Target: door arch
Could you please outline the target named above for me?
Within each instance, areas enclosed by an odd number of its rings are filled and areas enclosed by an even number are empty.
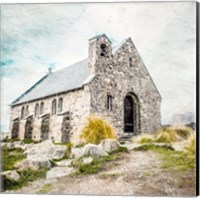
[[[130,93],[128,94],[127,94],[124,100],[124,132],[127,133],[131,133],[135,134],[139,132],[140,128],[140,120],[139,107],[139,103],[136,95]]]

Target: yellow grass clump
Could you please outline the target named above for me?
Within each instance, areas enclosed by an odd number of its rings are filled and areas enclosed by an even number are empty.
[[[178,135],[174,129],[169,127],[169,128],[162,129],[162,130],[157,133],[155,138],[155,142],[164,143],[169,143],[179,141],[183,139]]]
[[[145,134],[138,135],[133,137],[132,140],[134,143],[144,144],[147,143],[151,143],[155,142],[155,139],[154,134],[149,134],[145,133]]]
[[[191,128],[184,126],[172,126],[174,127],[169,127],[161,129],[155,133],[149,134],[143,134],[133,137],[132,140],[133,142],[142,144],[149,143],[156,143],[154,142],[161,143],[169,143],[176,142],[184,140],[186,140],[193,134],[193,130]]]
[[[175,126],[173,127],[169,127],[174,130],[175,130],[175,131],[178,135],[184,139],[188,139],[186,138],[190,137],[191,134],[193,134],[193,129],[189,127],[185,126]]]
[[[88,118],[88,122],[84,128],[83,127],[80,137],[82,141],[83,139],[84,143],[91,143],[98,144],[104,139],[110,138],[113,139],[117,139],[117,136],[114,130],[111,125],[100,117],[94,116],[89,116]]]
[[[188,157],[193,159],[195,158],[196,144],[196,135],[193,133],[192,132],[185,143],[185,145],[184,149],[185,153],[189,156]]]

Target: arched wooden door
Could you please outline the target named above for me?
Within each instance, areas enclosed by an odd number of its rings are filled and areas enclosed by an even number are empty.
[[[134,131],[134,105],[133,100],[131,96],[126,96],[124,102],[124,132],[126,132],[133,133]]]

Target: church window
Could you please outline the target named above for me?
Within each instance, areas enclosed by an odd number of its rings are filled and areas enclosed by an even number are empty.
[[[25,115],[25,110],[24,105],[21,110],[21,119],[24,119]]]
[[[29,114],[29,106],[28,105],[26,107],[25,114],[26,118]]]
[[[106,56],[107,54],[107,48],[106,44],[101,44],[100,49],[101,47],[101,56]]]
[[[55,115],[57,111],[57,106],[56,108],[57,104],[56,100],[55,98],[52,102],[52,115]]]
[[[44,112],[44,102],[41,102],[40,107],[40,114],[41,116]]]
[[[38,102],[35,106],[35,117],[38,117],[39,115],[39,106]]]
[[[63,109],[63,98],[59,98],[58,105],[58,112],[61,113]]]
[[[112,111],[112,99],[113,99],[111,95],[109,93],[107,96],[107,110]]]

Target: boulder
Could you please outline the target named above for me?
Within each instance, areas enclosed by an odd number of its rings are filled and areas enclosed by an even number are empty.
[[[66,159],[68,160],[64,160],[56,162],[56,165],[59,166],[64,166],[62,167],[70,166],[72,164],[72,160]]]
[[[17,181],[20,177],[20,176],[17,172],[16,170],[12,170],[12,172],[10,169],[9,171],[5,171],[1,173],[1,176],[3,176],[10,180],[12,180]]]
[[[120,144],[117,140],[113,139],[106,139],[100,142],[102,143],[99,144],[99,148],[100,146],[105,152],[109,152],[108,153],[113,151],[119,148],[120,146]]]
[[[84,147],[76,148],[73,147],[71,150],[71,156],[69,157],[76,158],[76,159],[82,157],[84,154]]]
[[[98,157],[103,156],[107,156],[108,154],[102,149],[103,148],[97,145],[93,144],[88,143],[90,144],[86,144],[84,147],[76,148],[72,148],[71,153],[71,157],[73,157],[77,159],[78,158],[85,156],[94,156]]]
[[[94,156],[98,157],[103,156],[107,156],[108,154],[102,149],[103,148],[94,144],[86,144],[83,149],[83,156]]]
[[[2,148],[5,147],[9,149],[14,148],[20,148],[24,150],[25,145],[23,141],[14,141],[12,142],[1,142],[1,146]]]
[[[9,149],[14,148],[14,142],[2,142],[1,145],[2,149],[4,147]]]
[[[28,168],[35,170],[37,170],[41,168],[50,168],[51,166],[51,164],[49,160],[41,157],[40,159],[39,155],[37,158],[27,159],[25,159],[17,163],[15,166],[16,169],[19,170],[30,169]]]
[[[71,167],[55,167],[53,168],[47,172],[46,178],[48,179],[52,178],[56,178],[66,176],[70,174],[75,172],[75,169]]]
[[[38,155],[42,160],[42,158],[47,159],[59,159],[64,157],[65,156],[66,146],[61,145],[57,145],[53,144],[51,140],[47,140],[40,143],[32,145],[30,148],[28,146],[25,152],[27,155],[27,157],[28,159],[37,158]]]
[[[186,143],[186,141],[178,141],[180,142],[175,142],[171,143],[171,145],[174,149],[176,151],[184,151]]]
[[[85,157],[82,159],[83,163],[83,164],[87,164],[88,165],[92,163],[93,162],[93,158],[91,157]]]

